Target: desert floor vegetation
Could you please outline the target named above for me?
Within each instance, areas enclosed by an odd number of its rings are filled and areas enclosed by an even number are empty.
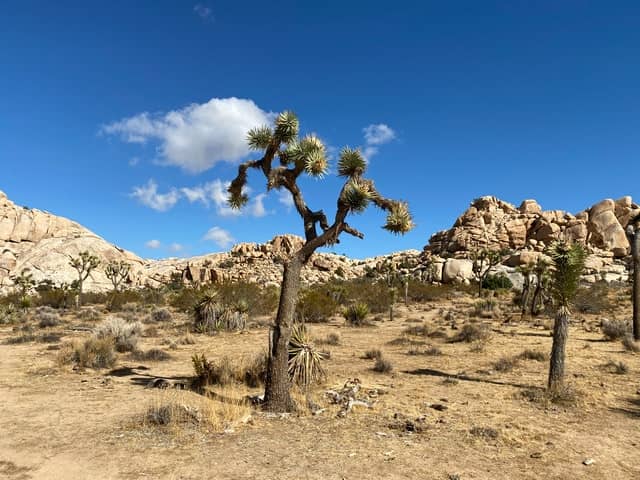
[[[265,346],[273,313],[252,315],[243,330],[198,333],[190,309],[130,302],[116,313],[99,304],[73,309],[31,309],[0,325],[0,395],[4,411],[0,419],[0,475],[9,478],[427,478],[493,479],[578,478],[639,479],[638,450],[640,443],[640,387],[635,377],[640,368],[640,359],[631,340],[624,341],[631,307],[627,301],[604,313],[581,312],[569,325],[566,389],[550,394],[545,389],[552,338],[544,326],[551,319],[542,315],[520,320],[519,309],[508,295],[492,297],[494,314],[476,316],[477,293],[463,289],[429,287],[419,294],[428,300],[396,303],[393,321],[371,319],[372,328],[355,328],[346,322],[341,307],[319,322],[305,324],[309,339],[322,348],[322,377],[291,391],[299,410],[290,414],[266,414],[257,406],[264,390]],[[194,359],[204,359],[209,367],[199,367],[204,379],[198,383]]]

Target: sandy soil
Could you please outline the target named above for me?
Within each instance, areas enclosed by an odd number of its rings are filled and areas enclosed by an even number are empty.
[[[196,343],[170,351],[174,359],[164,362],[134,362],[121,355],[114,370],[78,371],[56,365],[57,351],[42,342],[13,345],[0,344],[0,479],[181,479],[225,478],[365,479],[372,478],[443,479],[640,479],[640,356],[625,351],[619,342],[603,342],[601,333],[592,327],[597,317],[571,326],[568,356],[568,378],[580,393],[577,406],[559,406],[527,401],[521,397],[522,390],[545,386],[548,364],[524,359],[510,372],[497,372],[493,365],[502,356],[515,356],[527,348],[550,352],[550,331],[527,322],[490,321],[493,334],[484,351],[475,351],[466,343],[448,343],[443,339],[412,337],[440,347],[442,356],[408,355],[409,345],[389,345],[406,327],[423,321],[442,328],[450,337],[457,332],[443,317],[443,308],[464,310],[464,302],[444,304],[403,307],[397,319],[365,328],[346,327],[339,318],[330,324],[310,326],[316,338],[338,331],[341,345],[323,347],[331,351],[326,383],[314,388],[313,397],[328,409],[320,415],[269,416],[254,410],[251,422],[222,433],[160,431],[142,423],[143,412],[162,393],[145,387],[150,378],[191,376],[191,354],[204,351],[213,360],[223,355],[242,356],[259,352],[266,344],[267,328],[255,328],[244,334],[227,333],[212,337],[195,335]],[[356,409],[345,418],[336,417],[337,408],[327,405],[322,392],[357,376],[365,387],[383,391],[373,409]],[[390,375],[373,372],[373,361],[362,358],[366,350],[379,347],[395,367]],[[180,335],[175,323],[142,341],[142,348],[165,347],[163,338]],[[424,429],[420,434],[397,428],[396,414],[405,419],[424,418]],[[601,367],[610,360],[625,362],[630,372],[619,376]],[[496,439],[472,434],[473,426],[495,429]],[[89,335],[59,328],[65,341]],[[9,326],[0,327],[0,341],[14,334]],[[70,314],[66,327],[81,323]],[[447,407],[441,411],[432,408],[433,403]],[[468,320],[458,315],[458,327]],[[590,466],[582,464],[585,459],[595,460]]]

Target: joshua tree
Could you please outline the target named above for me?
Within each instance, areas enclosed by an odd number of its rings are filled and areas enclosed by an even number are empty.
[[[627,227],[627,233],[631,247],[631,251],[633,267],[633,291],[632,295],[633,311],[633,336],[635,341],[640,341],[640,214],[631,219]]]
[[[20,296],[20,307],[26,311],[30,304],[29,293],[33,287],[34,288],[35,284],[32,273],[30,273],[28,269],[23,269],[20,274],[21,275],[11,277],[18,292]]]
[[[521,314],[521,318],[524,318],[527,312],[528,307],[529,299],[531,295],[531,283],[532,277],[534,270],[534,263],[525,263],[517,268],[517,271],[523,275],[523,285],[520,297]]]
[[[81,307],[82,303],[83,283],[89,276],[93,270],[99,266],[100,262],[98,258],[87,251],[82,251],[77,258],[71,258],[70,265],[77,271],[78,275],[77,285],[78,287],[78,298],[77,305]]]
[[[553,340],[548,381],[548,389],[556,390],[563,385],[564,379],[565,355],[565,348],[568,335],[568,328],[570,312],[569,308],[574,298],[579,285],[580,277],[583,271],[586,254],[582,246],[578,244],[569,244],[563,241],[555,241],[548,250],[553,263],[551,283],[552,293],[557,303],[558,309],[556,313],[553,332]]]
[[[363,176],[367,165],[359,149],[344,148],[341,152],[338,163],[338,175],[344,178],[345,182],[338,196],[336,213],[332,225],[322,210],[312,210],[305,201],[298,183],[299,177],[303,174],[318,178],[325,176],[328,170],[325,147],[321,140],[313,134],[299,139],[299,121],[294,113],[286,111],[276,117],[273,128],[265,125],[248,131],[248,143],[252,149],[262,152],[261,159],[248,161],[240,165],[237,176],[228,188],[230,207],[240,208],[249,201],[244,190],[249,169],[260,170],[267,180],[267,189],[287,190],[291,195],[295,208],[303,221],[305,240],[304,244],[285,261],[280,298],[275,324],[272,332],[265,389],[264,408],[270,411],[290,411],[296,409],[290,394],[290,381],[287,373],[288,363],[288,350],[300,285],[301,269],[319,247],[338,243],[340,234],[345,232],[358,238],[364,238],[363,234],[348,224],[345,220],[349,214],[363,212],[371,203],[387,212],[385,229],[396,234],[403,234],[412,229],[413,223],[406,203],[388,199],[379,194],[373,182]],[[274,165],[277,156],[278,165]]]
[[[492,250],[485,248],[480,249],[476,249],[470,252],[470,257],[473,263],[472,268],[474,277],[478,283],[478,295],[481,296],[482,292],[483,284],[488,276],[491,269],[504,261],[509,252],[506,250]]]
[[[113,286],[113,294],[117,293],[122,282],[126,280],[130,272],[131,268],[131,264],[124,261],[112,261],[106,265],[105,269],[105,273],[106,277],[110,280]]]
[[[536,280],[536,284],[535,289],[531,303],[531,315],[534,316],[539,314],[548,298],[546,292],[548,288],[550,280],[549,269],[549,263],[547,259],[540,256],[533,267],[533,274]]]

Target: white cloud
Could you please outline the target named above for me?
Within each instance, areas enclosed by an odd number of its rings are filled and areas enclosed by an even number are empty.
[[[232,244],[235,240],[229,232],[219,227],[215,226],[208,230],[202,239],[212,241],[217,244],[221,248],[225,248]]]
[[[174,188],[170,189],[167,193],[162,194],[157,192],[158,186],[153,179],[150,179],[145,186],[134,187],[131,196],[138,199],[143,204],[155,210],[163,212],[168,210],[174,206],[180,198],[179,192]]]
[[[266,196],[265,192],[254,197],[248,208],[248,212],[250,216],[257,217],[263,217],[269,213],[265,208],[264,203],[264,199]]]
[[[178,243],[173,243],[168,247],[170,252],[179,252],[183,250],[183,245],[182,245]]]
[[[289,211],[294,207],[294,203],[293,198],[290,192],[287,190],[283,188],[283,189],[279,190],[277,194],[278,196],[278,202],[285,206],[288,212]]]
[[[180,190],[190,203],[199,202],[208,207],[213,202],[216,208],[216,212],[221,216],[238,216],[243,213],[239,210],[232,209],[227,202],[228,195],[227,190],[229,182],[224,183],[219,179],[194,187],[183,187]]]
[[[396,138],[396,132],[386,124],[371,124],[366,127],[363,130],[365,140],[365,144],[362,149],[362,153],[365,159],[369,159],[378,153],[379,149],[378,146],[388,143]]]
[[[199,3],[194,6],[193,11],[200,17],[205,20],[213,20],[212,13],[212,9],[200,3]]]
[[[371,124],[363,129],[366,145],[381,145],[387,143],[396,138],[395,131],[385,124]]]
[[[212,167],[220,161],[237,162],[248,155],[249,151],[246,141],[246,133],[253,127],[269,123],[273,115],[262,110],[250,99],[228,98],[214,98],[203,104],[195,103],[181,109],[162,114],[152,114],[145,112],[102,126],[100,130],[100,134],[119,135],[123,141],[130,143],[146,143],[150,141],[158,142],[158,150],[162,164],[178,166],[191,173],[200,173]]]
[[[129,166],[133,167],[138,165],[140,161],[139,157],[133,157],[128,161]]]
[[[147,241],[145,244],[146,247],[152,249],[157,249],[161,247],[161,243],[160,241],[156,239],[154,239]]]

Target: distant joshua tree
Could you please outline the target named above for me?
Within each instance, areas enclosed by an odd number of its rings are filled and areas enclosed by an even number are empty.
[[[491,250],[487,248],[476,248],[470,252],[470,258],[472,262],[472,271],[475,279],[478,283],[478,295],[481,297],[483,285],[489,274],[491,269],[500,264],[504,261],[509,253],[509,250]]]
[[[20,296],[20,307],[26,311],[30,304],[29,293],[34,287],[36,283],[33,278],[33,274],[27,269],[23,269],[20,274],[21,275],[11,277],[12,281],[13,281]]]
[[[631,251],[633,267],[633,291],[632,295],[633,311],[633,336],[635,341],[640,341],[640,214],[631,219],[627,227],[627,233],[631,247]]]
[[[548,381],[548,388],[553,391],[562,387],[564,382],[565,364],[565,349],[568,336],[568,329],[570,312],[569,308],[575,297],[583,270],[586,254],[582,246],[578,244],[572,244],[562,241],[555,241],[549,248],[549,255],[552,259],[551,284],[552,293],[556,301],[557,309],[554,323],[552,348]]]
[[[414,227],[407,203],[385,198],[377,190],[373,181],[364,177],[367,163],[358,149],[345,148],[341,151],[338,162],[338,175],[344,178],[345,182],[338,196],[335,216],[331,225],[322,210],[313,210],[308,207],[298,183],[299,177],[303,174],[322,179],[328,172],[325,144],[314,134],[299,138],[299,121],[294,113],[285,110],[275,118],[274,125],[255,128],[248,132],[248,144],[254,150],[263,152],[261,159],[248,161],[240,165],[237,176],[228,188],[230,206],[239,209],[249,201],[245,191],[248,171],[252,169],[259,170],[267,179],[267,190],[286,190],[291,194],[295,208],[303,222],[305,243],[285,261],[278,311],[271,338],[264,401],[264,409],[271,411],[290,411],[295,409],[295,404],[290,395],[290,382],[287,371],[288,367],[289,347],[300,286],[301,269],[319,247],[337,244],[343,231],[360,239],[365,236],[346,222],[348,214],[364,212],[369,205],[373,204],[387,212],[387,220],[383,228],[395,234],[404,234]]]
[[[88,278],[92,271],[100,265],[100,262],[98,258],[87,251],[80,252],[79,256],[71,259],[69,264],[77,271],[78,275],[77,285],[78,289],[78,298],[77,305],[82,306],[83,283]]]
[[[110,280],[113,286],[113,292],[116,293],[118,292],[121,284],[127,279],[131,269],[131,264],[124,261],[111,261],[106,265],[105,269],[105,273],[106,277]]]

